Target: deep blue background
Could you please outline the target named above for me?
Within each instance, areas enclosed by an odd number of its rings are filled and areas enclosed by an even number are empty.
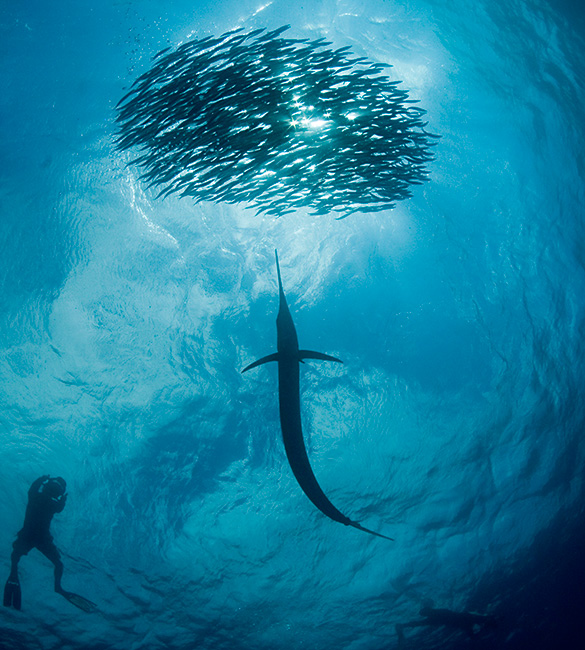
[[[111,0],[94,4],[61,0],[0,5],[0,404],[0,549],[8,575],[10,545],[21,524],[30,483],[45,472],[68,479],[69,505],[53,522],[53,533],[66,563],[64,586],[98,602],[100,613],[86,616],[51,591],[51,565],[35,551],[21,561],[23,610],[0,609],[0,640],[5,648],[302,648],[368,650],[396,647],[395,623],[416,619],[422,603],[499,615],[499,629],[472,642],[475,648],[570,648],[581,629],[585,576],[583,556],[584,382],[584,20],[578,3],[512,0],[405,1],[355,0],[168,2]],[[429,181],[393,211],[338,220],[298,212],[273,221],[239,207],[156,199],[137,180],[138,173],[114,147],[114,106],[160,48],[242,26],[275,28],[289,22],[292,36],[326,38],[372,60],[393,64],[389,72],[426,108],[430,131],[441,134]],[[343,367],[307,362],[301,377],[305,435],[317,477],[336,506],[361,523],[396,538],[394,544],[333,523],[316,511],[293,480],[280,440],[275,369],[267,365],[241,377],[242,366],[274,350],[277,307],[274,249],[279,249],[284,283],[302,346],[342,357]],[[406,629],[407,648],[464,648],[473,645],[459,631]]]

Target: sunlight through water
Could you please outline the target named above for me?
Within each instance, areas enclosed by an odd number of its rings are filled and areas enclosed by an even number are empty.
[[[64,0],[60,3],[6,3],[1,13],[0,126],[1,346],[0,551],[7,581],[16,534],[22,529],[32,482],[47,475],[66,479],[66,506],[51,519],[50,532],[63,562],[62,594],[55,593],[51,546],[46,536],[19,561],[0,608],[1,650],[227,650],[532,649],[577,648],[584,594],[583,539],[585,265],[583,133],[585,22],[571,4],[562,0],[307,0],[301,3],[249,0],[139,2]],[[338,358],[343,364],[308,357],[299,365],[302,442],[320,489],[345,517],[396,541],[375,537],[322,513],[307,497],[290,467],[281,432],[278,365],[272,362],[242,374],[247,365],[276,352],[279,297],[275,250],[299,348]],[[42,482],[34,497],[58,509],[65,503]]]

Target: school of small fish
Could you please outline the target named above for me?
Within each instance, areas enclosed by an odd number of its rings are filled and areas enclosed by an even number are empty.
[[[278,216],[304,207],[319,215],[336,212],[339,219],[357,211],[372,212],[393,208],[397,202],[411,196],[411,186],[428,180],[427,163],[433,159],[432,148],[438,137],[425,131],[424,113],[398,84],[382,74],[387,65],[352,57],[347,46],[333,51],[325,40],[282,38],[286,26],[270,32],[260,29],[245,33],[240,28],[217,37],[187,42],[170,52],[170,47],[156,55],[151,69],[140,76],[117,105],[117,148],[122,151],[138,149],[138,156],[133,162],[141,167],[141,179],[163,197],[173,193],[200,201],[244,203],[258,212]]]

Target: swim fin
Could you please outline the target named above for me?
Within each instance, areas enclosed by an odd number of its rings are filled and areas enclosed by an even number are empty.
[[[96,604],[80,595],[73,593],[74,592],[60,591],[61,595],[65,598],[72,604],[87,613],[92,613],[98,610]]]
[[[9,578],[5,585],[4,592],[4,597],[3,602],[4,606],[9,607],[11,606],[18,610],[22,609],[21,608],[21,590],[20,585],[18,579],[13,579]]]

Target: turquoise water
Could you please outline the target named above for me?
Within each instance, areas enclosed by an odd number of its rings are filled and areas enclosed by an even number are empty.
[[[583,16],[569,3],[509,1],[264,1],[87,3],[3,3],[0,13],[0,183],[1,283],[0,552],[8,576],[11,544],[22,523],[29,484],[42,473],[67,478],[69,502],[51,526],[65,563],[64,586],[97,602],[100,612],[88,616],[52,592],[52,566],[35,550],[20,562],[23,611],[0,608],[0,640],[5,648],[177,648],[372,650],[399,647],[394,624],[416,619],[422,605],[497,614],[500,627],[472,642],[476,648],[569,648],[582,610],[583,588],[584,261]],[[272,29],[291,23],[291,36],[326,39],[375,62],[393,64],[389,71],[426,110],[430,131],[441,135],[428,181],[392,211],[353,215],[342,221],[300,210],[275,220],[232,205],[159,198],[138,180],[139,173],[115,147],[115,105],[160,49],[238,27]],[[294,480],[283,451],[278,415],[276,370],[268,365],[241,376],[243,366],[274,350],[277,301],[275,247],[301,346],[338,356],[345,365],[310,362],[301,367],[302,416],[311,462],[324,491],[344,514],[397,540],[376,539],[327,519],[311,505]],[[459,630],[418,628],[405,631],[407,648],[464,648],[473,645]]]

